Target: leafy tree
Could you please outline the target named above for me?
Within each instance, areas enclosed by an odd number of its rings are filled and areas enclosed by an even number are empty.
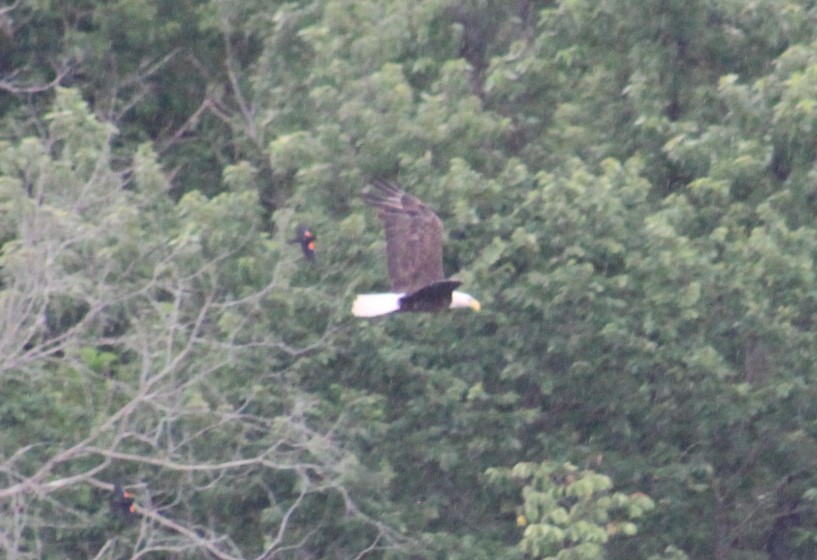
[[[569,462],[560,466],[546,461],[538,465],[530,463],[520,463],[509,469],[490,469],[487,474],[498,483],[515,479],[520,479],[528,482],[522,490],[524,503],[517,517],[517,524],[525,528],[519,547],[529,555],[536,558],[581,559],[604,558],[603,545],[610,538],[618,536],[631,536],[637,533],[636,524],[631,520],[640,518],[645,512],[654,508],[654,504],[646,495],[636,494],[629,496],[619,493],[608,493],[613,484],[610,478],[588,470],[581,471]]]
[[[605,488],[580,502],[603,518],[602,499],[650,495],[656,507],[638,519],[638,533],[591,546],[595,558],[812,558],[814,554],[814,267],[817,236],[814,226],[814,7],[807,1],[634,2],[626,0],[491,3],[471,0],[234,2],[229,0],[58,3],[20,0],[0,9],[2,252],[2,386],[3,548],[20,557],[178,555],[329,557],[519,558],[518,494],[506,488],[513,465],[528,465],[527,495],[563,494],[569,486],[535,474],[583,464]],[[386,287],[382,231],[357,196],[370,177],[396,177],[440,214],[448,232],[445,267],[484,303],[481,315],[400,316],[354,322],[347,311],[354,294]],[[137,496],[139,526],[110,527],[105,495],[118,480]],[[287,241],[299,221],[318,234],[318,262],[311,267]],[[546,553],[531,528],[525,550]],[[559,507],[525,517],[533,528]],[[579,554],[554,543],[548,553]]]
[[[2,259],[2,423],[3,516],[0,545],[9,559],[52,555],[109,558],[167,553],[235,558],[263,557],[289,550],[329,550],[346,557],[368,548],[399,545],[404,539],[358,509],[347,487],[361,474],[354,459],[324,428],[317,402],[295,386],[282,382],[304,347],[283,339],[291,331],[251,329],[261,312],[287,297],[281,280],[287,260],[276,263],[279,251],[257,233],[258,207],[253,190],[239,189],[210,201],[193,192],[175,205],[166,195],[168,185],[148,148],[136,152],[131,169],[119,173],[110,167],[112,128],[93,119],[75,90],[60,90],[47,120],[49,135],[3,147],[2,206],[6,227]],[[107,497],[115,481],[135,494],[137,529],[112,530]],[[236,186],[249,175],[226,170]],[[258,370],[258,361],[279,365]]]

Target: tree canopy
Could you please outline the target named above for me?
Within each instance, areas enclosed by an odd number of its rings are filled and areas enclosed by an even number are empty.
[[[9,559],[126,558],[627,559],[810,560],[817,555],[817,126],[817,4],[804,0],[543,0],[488,2],[479,0],[97,1],[6,0],[0,4],[0,552]],[[385,235],[359,194],[375,178],[396,179],[435,210],[446,226],[445,270],[482,302],[482,313],[402,314],[374,320],[354,319],[349,310],[356,293],[386,290]],[[318,236],[315,263],[290,242],[300,222]],[[115,500],[114,484],[133,496],[134,512]]]

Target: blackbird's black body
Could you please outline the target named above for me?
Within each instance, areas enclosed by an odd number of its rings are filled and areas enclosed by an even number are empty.
[[[315,242],[317,238],[306,225],[301,223],[296,226],[296,238],[288,241],[291,243],[298,243],[301,247],[302,252],[306,260],[310,262],[315,262]]]
[[[135,518],[136,512],[135,500],[130,492],[123,489],[120,484],[115,483],[113,493],[110,499],[110,508],[113,515],[121,517],[127,520],[131,520]]]

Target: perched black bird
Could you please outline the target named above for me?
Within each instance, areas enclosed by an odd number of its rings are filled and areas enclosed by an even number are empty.
[[[110,499],[110,508],[113,515],[122,517],[128,520],[132,520],[136,514],[136,507],[134,497],[129,491],[123,490],[120,484],[114,482],[114,488],[113,493]]]
[[[299,223],[296,228],[296,238],[288,241],[291,243],[296,243],[300,244],[303,254],[307,261],[311,262],[315,262],[315,242],[317,238],[304,223]]]

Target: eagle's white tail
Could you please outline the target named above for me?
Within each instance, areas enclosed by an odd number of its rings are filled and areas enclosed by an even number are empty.
[[[399,300],[405,295],[401,293],[379,293],[375,294],[370,294],[358,295],[353,304],[352,310],[352,314],[357,317],[371,317],[388,314],[396,311],[400,309]]]

